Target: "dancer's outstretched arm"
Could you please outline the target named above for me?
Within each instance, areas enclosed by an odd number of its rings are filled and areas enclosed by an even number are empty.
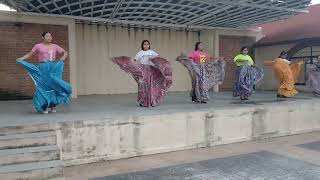
[[[273,60],[266,60],[262,62],[265,64],[263,65],[271,66],[276,62]]]
[[[224,58],[222,57],[216,57],[210,56],[209,60],[217,61],[220,60],[224,60]]]
[[[23,56],[17,59],[25,60],[31,57],[31,55],[32,57],[34,53],[35,52],[31,51],[29,52]]]

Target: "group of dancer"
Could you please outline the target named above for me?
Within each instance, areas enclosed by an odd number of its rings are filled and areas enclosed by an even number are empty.
[[[64,49],[57,45],[52,43],[52,36],[48,31],[42,34],[43,42],[35,45],[31,51],[22,57],[17,59],[17,62],[22,65],[29,74],[35,84],[36,88],[33,98],[33,103],[36,110],[45,114],[52,112],[56,112],[56,106],[60,104],[69,104],[72,91],[72,87],[62,79],[64,67],[64,60],[67,58],[68,54]],[[137,101],[141,107],[154,107],[161,103],[172,84],[172,68],[170,62],[160,56],[158,53],[151,49],[151,43],[147,40],[142,40],[141,49],[133,59],[126,56],[115,57],[111,60],[123,70],[132,75],[138,85],[138,94]],[[204,47],[202,42],[196,42],[194,50],[187,55],[183,54],[175,59],[186,67],[190,75],[192,87],[190,95],[192,101],[196,103],[206,103],[210,100],[209,91],[216,85],[220,85],[224,82],[226,63],[222,57],[213,57],[204,51]],[[234,58],[234,62],[237,67],[236,74],[236,81],[233,88],[233,97],[240,97],[240,101],[247,101],[254,91],[254,87],[263,77],[263,71],[254,65],[254,61],[248,54],[249,50],[248,47],[242,47],[239,55]],[[299,74],[302,62],[291,62],[286,59],[286,52],[281,52],[280,56],[274,60],[270,61],[264,61],[265,65],[271,65],[280,83],[277,96],[279,98],[286,98],[291,97],[297,94],[295,87]],[[320,65],[316,65],[309,74],[309,83],[315,94],[320,94]],[[39,63],[35,65],[24,61],[34,55],[37,55]],[[61,58],[57,58],[59,54],[63,54]]]

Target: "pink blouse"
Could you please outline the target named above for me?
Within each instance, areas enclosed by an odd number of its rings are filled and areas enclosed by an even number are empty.
[[[42,43],[38,43],[40,44],[37,44],[33,47],[32,52],[36,54],[38,58],[39,62],[54,61],[58,61],[57,56],[57,54],[61,54],[65,52],[65,50],[59,46],[55,44],[52,44],[48,47],[47,47]]]
[[[194,63],[199,64],[205,64],[207,60],[208,61],[210,59],[210,55],[207,53],[203,51],[193,51],[189,53],[188,57],[194,61]]]

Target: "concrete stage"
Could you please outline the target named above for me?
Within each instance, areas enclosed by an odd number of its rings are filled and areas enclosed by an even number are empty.
[[[57,113],[47,115],[35,113],[32,109],[31,101],[0,101],[0,135],[21,134],[40,132],[53,132],[56,144],[60,150],[60,160],[64,161],[67,166],[72,165],[83,164],[105,160],[117,159],[195,148],[206,147],[237,142],[303,133],[316,131],[320,130],[320,99],[308,93],[301,93],[294,98],[277,101],[275,92],[258,92],[252,96],[251,100],[241,104],[238,98],[233,98],[231,92],[212,93],[210,102],[206,104],[197,104],[190,101],[188,92],[181,93],[169,93],[160,107],[142,108],[137,106],[135,94],[125,95],[103,95],[81,96],[73,101],[71,105],[65,107],[60,106]]]
[[[276,96],[276,92],[268,91],[259,91],[253,95],[248,102],[242,103],[240,102],[239,98],[234,98],[230,92],[211,93],[211,100],[206,104],[199,104],[191,102],[189,96],[189,92],[179,92],[169,93],[165,98],[164,102],[159,107],[145,108],[138,107],[136,100],[136,94],[114,95],[102,95],[80,96],[76,99],[74,99],[70,105],[58,107],[58,113],[46,115],[40,114],[35,112],[31,101],[27,100],[19,101],[0,101],[0,127],[20,125],[25,125],[71,121],[95,120],[125,118],[129,117],[157,115],[176,113],[188,112],[188,113],[201,111],[222,110],[229,110],[237,108],[258,107],[262,107],[265,105],[298,105],[303,102],[314,103],[320,103],[320,97],[316,97],[309,93],[301,93],[296,97],[284,100],[277,100]]]

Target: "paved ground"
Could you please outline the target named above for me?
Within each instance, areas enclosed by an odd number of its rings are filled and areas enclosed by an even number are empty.
[[[300,103],[305,102],[320,103],[320,98],[315,97],[311,94],[305,93],[301,93],[293,99],[282,101],[277,101],[276,96],[276,92],[258,92],[252,96],[251,100],[245,104],[241,104],[238,98],[233,98],[231,92],[227,92],[211,94],[211,101],[207,104],[196,104],[191,102],[189,96],[189,92],[169,93],[166,97],[164,101],[160,106],[152,108],[142,108],[137,106],[135,94],[123,95],[103,95],[81,96],[77,99],[74,99],[72,103],[65,107],[58,107],[58,113],[54,114],[40,114],[33,112],[32,101],[0,101],[0,127],[3,127],[13,125],[32,124],[54,122],[68,121],[104,119],[133,116],[164,114],[176,112],[205,111],[214,108],[214,109],[239,108],[249,106],[256,106],[268,104],[280,105],[290,103]]]
[[[225,145],[210,148],[206,148],[183,151],[126,159],[69,167],[65,169],[66,180],[169,180],[256,180],[260,179],[273,180],[320,180],[320,132],[284,137],[249,142]]]

